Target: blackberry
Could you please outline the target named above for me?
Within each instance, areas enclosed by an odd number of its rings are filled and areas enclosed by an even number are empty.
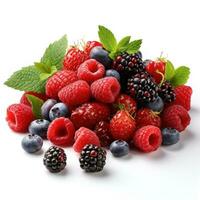
[[[146,72],[142,72],[132,76],[132,77],[128,79],[127,86],[127,93],[134,98],[140,103],[147,103],[152,102],[156,100],[158,96],[158,87],[150,75]]]
[[[46,167],[49,171],[53,173],[57,173],[61,171],[65,168],[66,164],[66,162],[67,158],[65,153],[63,149],[60,148],[55,146],[51,146],[46,152],[43,159],[43,162]]]
[[[170,103],[174,101],[176,97],[175,91],[174,90],[172,86],[169,82],[165,81],[165,83],[164,81],[158,91],[159,95],[163,100],[165,103]]]
[[[142,60],[142,56],[140,52],[138,52],[134,54],[129,54],[125,52],[120,55],[114,60],[112,68],[118,71],[119,72],[125,72],[125,76],[127,73],[127,75],[131,73],[134,74],[145,71],[144,70],[144,65]]]
[[[80,154],[79,163],[80,161],[80,167],[86,171],[87,172],[97,172],[102,171],[105,164],[106,158],[106,151],[100,147],[96,146],[97,145],[87,144],[89,145],[85,145]]]

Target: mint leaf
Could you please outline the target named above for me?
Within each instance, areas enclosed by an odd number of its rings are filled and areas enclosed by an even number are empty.
[[[103,26],[99,26],[99,30],[98,33],[100,40],[103,45],[103,47],[107,50],[111,52],[116,50],[117,45],[117,41],[114,35],[110,30]]]
[[[126,50],[127,47],[131,38],[131,36],[127,36],[123,38],[122,38],[117,45],[117,51],[123,52],[122,51]]]
[[[41,63],[51,66],[56,66],[58,70],[61,69],[62,65],[62,62],[64,58],[65,52],[66,54],[67,42],[68,44],[66,35],[65,34],[62,38],[49,45],[50,46],[46,49],[44,54],[42,58],[41,59]]]
[[[28,100],[31,105],[33,113],[34,114],[36,118],[40,118],[42,117],[41,112],[41,108],[44,102],[44,101],[39,98],[32,95],[27,94],[26,96]]]
[[[52,70],[48,73],[42,73],[41,72],[40,77],[41,82],[42,80],[46,80],[47,79],[51,76],[56,72],[57,72],[57,70],[56,66],[52,66],[51,69]]]
[[[171,61],[167,60],[165,68],[165,79],[169,81],[170,80],[173,78],[175,71],[174,65],[173,65]]]
[[[138,52],[139,48],[140,49],[142,42],[141,38],[140,40],[135,40],[129,43],[129,44],[126,51],[128,54],[133,54],[137,52]]]
[[[12,88],[22,91],[31,91],[39,93],[44,93],[45,91],[45,85],[46,81],[41,81],[40,78],[40,74],[34,66],[23,67],[22,69],[15,72],[11,76],[4,84]]]
[[[188,67],[184,66],[182,66],[178,67],[175,71],[175,73],[173,77],[170,82],[171,82],[172,85],[176,87],[177,86],[182,85],[186,83],[187,83],[187,82],[189,78],[190,73],[190,69]]]

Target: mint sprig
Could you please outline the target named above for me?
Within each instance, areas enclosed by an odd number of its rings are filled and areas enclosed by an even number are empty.
[[[142,43],[142,40],[135,40],[130,42],[131,36],[127,36],[123,38],[118,42],[117,42],[116,38],[112,32],[107,28],[103,26],[99,26],[99,30],[98,32],[99,38],[104,47],[109,53],[109,55],[111,59],[115,59],[115,57],[123,52],[127,52],[129,54],[133,54],[135,53],[139,50]]]

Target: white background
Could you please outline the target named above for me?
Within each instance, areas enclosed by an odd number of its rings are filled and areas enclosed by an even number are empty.
[[[200,98],[199,85],[199,64],[200,35],[199,24],[200,16],[198,0],[181,1],[175,0],[162,1],[158,0],[130,0],[116,1],[101,0],[97,1],[91,0],[72,1],[63,0],[49,1],[35,0],[30,1],[24,0],[0,0],[0,108],[0,200],[17,199],[25,200],[46,199],[50,200],[57,199],[111,199],[116,200],[121,199],[152,200],[166,200],[170,199],[195,200],[200,199],[200,147],[199,102]],[[42,155],[27,155],[20,146],[22,135],[14,133],[7,127],[5,120],[5,110],[8,105],[19,101],[21,93],[6,87],[2,84],[15,70],[39,60],[46,46],[66,33],[70,42],[82,39],[97,39],[97,24],[105,25],[110,28],[119,38],[128,34],[132,35],[136,39],[143,38],[142,52],[145,58],[154,58],[159,56],[162,51],[177,66],[184,64],[190,66],[192,72],[189,83],[193,88],[194,92],[192,102],[192,108],[191,113],[192,121],[190,126],[181,137],[180,143],[174,146],[163,148],[154,153],[144,154],[134,152],[127,158],[115,159],[109,154],[104,172],[97,174],[86,174],[79,168],[78,157],[71,149],[66,149],[68,160],[67,170],[60,174],[51,174],[47,172],[42,163]],[[45,142],[44,151],[51,145]]]

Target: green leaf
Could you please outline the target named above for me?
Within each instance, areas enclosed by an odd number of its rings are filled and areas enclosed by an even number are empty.
[[[123,52],[122,51],[126,50],[127,47],[131,38],[131,36],[127,36],[123,38],[122,38],[119,42],[117,46],[117,51]]]
[[[100,40],[103,45],[103,47],[107,50],[111,52],[116,50],[117,45],[117,41],[114,35],[110,30],[103,26],[99,26],[99,30],[98,33]]]
[[[171,61],[167,60],[165,68],[165,79],[169,81],[173,78],[175,71],[174,65],[173,65]]]
[[[141,38],[140,40],[135,40],[129,43],[129,44],[127,48],[126,52],[130,54],[134,54],[134,53],[138,52],[139,48],[140,49],[142,42]]]
[[[50,46],[46,49],[44,54],[42,58],[41,59],[41,63],[51,66],[56,66],[58,70],[61,69],[63,60],[64,58],[65,52],[66,54],[67,44],[68,44],[66,35],[65,34],[62,38],[49,45]]]
[[[51,76],[56,72],[57,72],[57,70],[56,66],[52,66],[51,69],[52,70],[48,73],[41,73],[40,76],[40,80],[45,80],[49,78]]]
[[[30,104],[31,104],[32,110],[36,118],[40,118],[42,117],[41,112],[41,108],[44,102],[44,101],[37,97],[32,95],[27,94],[26,96]]]
[[[40,78],[40,74],[34,66],[23,67],[22,69],[15,72],[13,74],[4,84],[12,88],[22,91],[31,91],[39,93],[44,93],[45,91],[45,85],[46,81],[45,80],[41,81]]]
[[[177,86],[186,84],[189,78],[190,73],[190,69],[188,67],[184,66],[182,66],[178,67],[175,71],[175,73],[173,77],[170,82],[171,82],[172,85],[176,87]]]
[[[111,52],[110,54],[109,52],[109,57],[114,60],[116,58],[117,54],[117,52]]]

